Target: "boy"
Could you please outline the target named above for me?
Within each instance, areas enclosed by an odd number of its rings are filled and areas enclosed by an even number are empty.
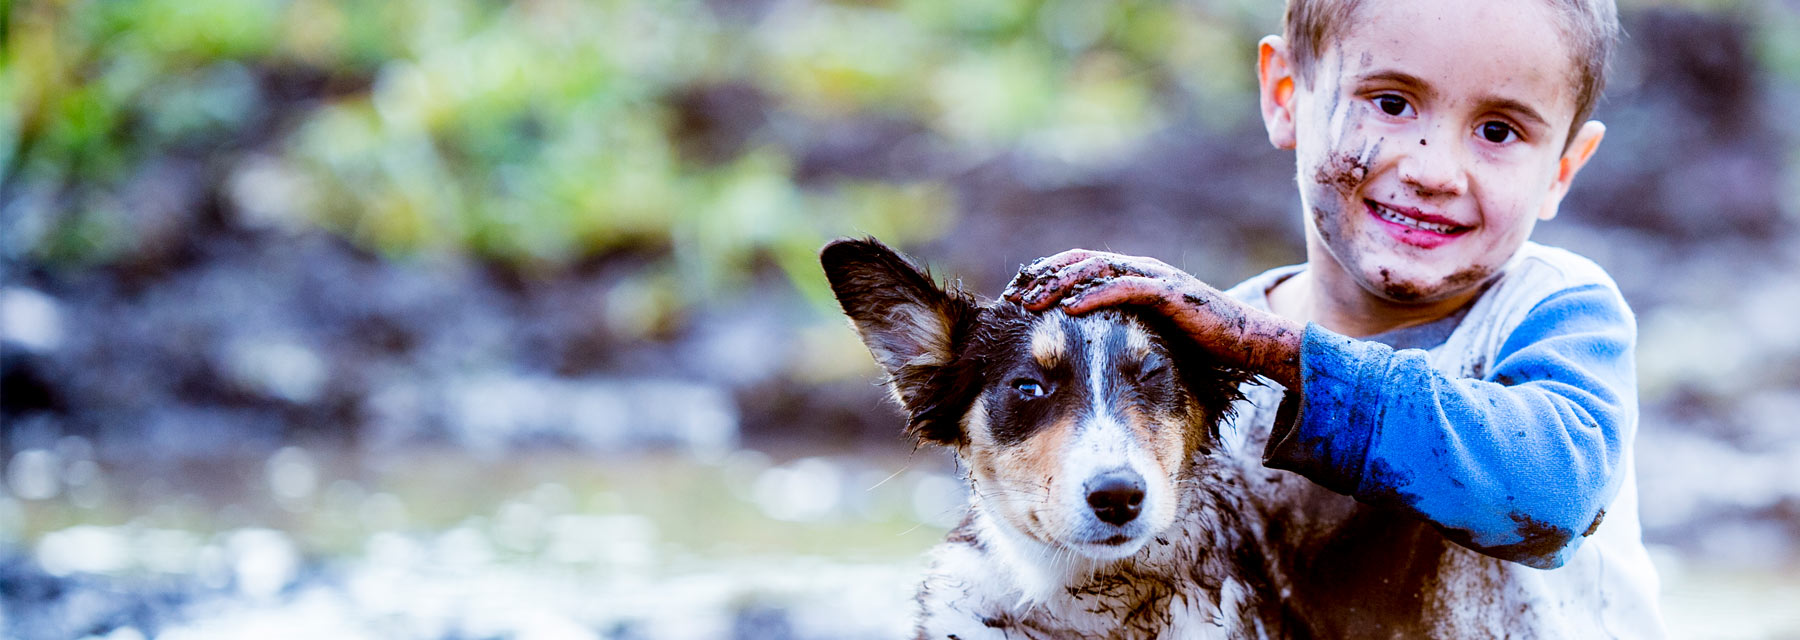
[[[1440,636],[1661,637],[1656,579],[1639,535],[1632,457],[1636,420],[1633,317],[1610,278],[1595,264],[1568,252],[1526,242],[1536,221],[1548,220],[1603,136],[1604,126],[1589,119],[1618,21],[1611,0],[1290,0],[1284,32],[1259,43],[1260,108],[1273,145],[1295,151],[1306,230],[1306,264],[1269,271],[1223,293],[1157,260],[1073,249],[1026,266],[1005,295],[1037,311],[1057,305],[1073,315],[1112,305],[1133,305],[1166,315],[1213,353],[1286,387],[1249,388],[1235,425],[1250,446],[1262,443],[1265,466],[1299,473],[1311,483],[1272,471],[1265,501],[1274,523],[1268,534],[1306,551],[1279,567],[1294,588],[1289,602],[1326,636]]]

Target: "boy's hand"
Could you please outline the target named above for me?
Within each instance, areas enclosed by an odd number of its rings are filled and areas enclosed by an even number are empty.
[[[1029,310],[1040,311],[1059,305],[1065,312],[1075,316],[1103,307],[1126,305],[1149,309],[1168,318],[1204,348],[1225,361],[1270,378],[1293,390],[1299,388],[1299,354],[1305,327],[1295,322],[1251,307],[1229,297],[1186,272],[1155,259],[1076,249],[1040,259],[1024,267],[1001,295],[1008,300],[1021,303]]]

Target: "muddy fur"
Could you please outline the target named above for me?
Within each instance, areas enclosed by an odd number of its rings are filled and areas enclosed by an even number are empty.
[[[968,518],[932,551],[931,568],[919,591],[918,638],[1286,638],[1282,580],[1273,572],[1262,519],[1249,501],[1247,484],[1264,473],[1255,457],[1221,450],[1218,430],[1247,376],[1222,365],[1152,317],[1107,310],[1072,319],[1058,311],[1032,313],[1013,303],[979,301],[966,293],[938,286],[928,273],[873,239],[836,241],[822,250],[821,261],[843,309],[888,375],[888,385],[909,417],[909,431],[922,442],[952,447],[967,470],[973,494]],[[1142,490],[1127,522],[1104,521],[1091,486],[1120,472],[1141,479]]]
[[[913,637],[921,639],[1006,639],[1263,638],[1291,637],[1286,628],[1281,592],[1260,539],[1261,523],[1245,500],[1244,474],[1230,461],[1199,454],[1181,484],[1182,508],[1174,524],[1132,557],[1102,565],[1063,553],[1051,559],[1062,579],[1058,591],[1042,601],[1023,601],[1017,583],[1019,568],[993,546],[997,535],[979,512],[974,513],[931,552],[932,564],[918,594],[921,615]]]

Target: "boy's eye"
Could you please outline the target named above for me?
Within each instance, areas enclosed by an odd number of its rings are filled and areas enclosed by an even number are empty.
[[[1496,121],[1491,121],[1480,124],[1479,134],[1490,143],[1505,143],[1517,138],[1516,132],[1510,125]]]
[[[1020,378],[1012,381],[1011,386],[1022,395],[1028,398],[1042,397],[1048,394],[1048,388],[1042,383],[1036,380],[1025,378]]]
[[[1409,115],[1411,111],[1411,105],[1402,97],[1392,94],[1384,94],[1374,97],[1375,105],[1389,116],[1402,116]]]

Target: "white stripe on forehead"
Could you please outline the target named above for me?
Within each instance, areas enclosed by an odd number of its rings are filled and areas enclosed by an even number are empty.
[[[1074,331],[1084,342],[1086,358],[1086,380],[1092,400],[1089,414],[1083,417],[1069,446],[1062,465],[1062,475],[1075,480],[1064,485],[1066,494],[1060,497],[1072,504],[1085,505],[1085,483],[1090,479],[1118,469],[1128,469],[1145,478],[1152,477],[1156,468],[1152,454],[1134,431],[1108,404],[1107,384],[1113,368],[1111,360],[1115,355],[1132,356],[1109,353],[1108,338],[1113,331],[1125,331],[1124,342],[1128,349],[1137,349],[1137,340],[1143,340],[1143,348],[1149,348],[1148,335],[1132,321],[1113,313],[1097,313],[1073,319]],[[1154,510],[1165,509],[1168,498],[1159,483],[1151,483],[1145,500],[1146,518]]]
[[[1075,337],[1083,343],[1058,348],[1058,357],[1067,357],[1066,349],[1073,348],[1086,355],[1086,378],[1095,402],[1093,406],[1097,416],[1106,409],[1103,391],[1114,366],[1111,360],[1116,357],[1131,361],[1142,361],[1154,351],[1153,337],[1149,329],[1137,318],[1109,312],[1103,312],[1079,317],[1067,317],[1067,322],[1073,325]],[[1068,345],[1071,341],[1061,323],[1047,318],[1034,329],[1032,337],[1033,355],[1037,355],[1041,346],[1053,336],[1062,339],[1056,341],[1056,345]],[[1108,351],[1109,339],[1115,332],[1122,332],[1122,350],[1118,352]],[[1063,319],[1059,316],[1052,316],[1058,320]]]
[[[1079,325],[1082,337],[1086,340],[1087,361],[1090,392],[1093,399],[1093,417],[1100,418],[1107,416],[1106,398],[1104,392],[1104,378],[1107,368],[1106,337],[1112,325],[1099,316],[1089,316],[1080,319]]]

